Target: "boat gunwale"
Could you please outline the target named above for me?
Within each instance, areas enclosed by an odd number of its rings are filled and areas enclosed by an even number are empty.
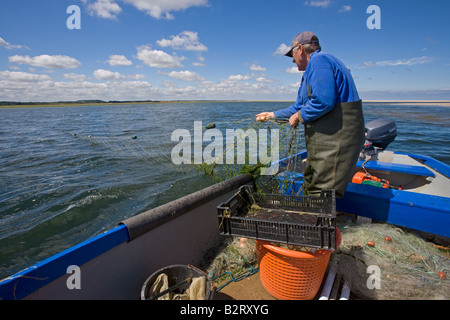
[[[132,241],[142,235],[199,207],[210,199],[219,197],[235,189],[241,185],[252,181],[251,175],[243,174],[213,185],[148,211],[143,212],[121,222],[117,226],[110,230],[88,239],[10,276],[0,280],[0,300],[21,300],[68,273],[68,267],[73,266],[79,267],[123,243]]]

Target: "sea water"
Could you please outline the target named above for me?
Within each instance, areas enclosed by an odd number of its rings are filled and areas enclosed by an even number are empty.
[[[172,132],[177,129],[193,130],[194,121],[201,121],[205,124],[215,123],[218,130],[249,128],[254,122],[255,114],[264,111],[273,111],[290,106],[289,102],[193,102],[189,103],[166,103],[52,107],[10,108],[0,109],[0,279],[8,276],[91,237],[117,226],[120,221],[215,183],[211,178],[192,166],[177,166],[172,163],[170,153],[176,142],[171,141]],[[387,103],[364,103],[365,122],[382,117],[394,120],[398,128],[398,137],[389,145],[388,150],[426,155],[450,165],[450,108],[430,105],[394,105]],[[303,128],[298,129],[300,151],[304,150]]]

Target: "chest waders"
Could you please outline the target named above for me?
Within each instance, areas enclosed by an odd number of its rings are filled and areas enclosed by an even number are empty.
[[[309,123],[305,124],[305,138],[307,154],[307,165],[304,174],[304,195],[320,195],[321,190],[326,189],[334,189],[336,192],[336,197],[343,197],[346,187],[352,176],[358,159],[359,154],[364,142],[365,136],[364,120],[362,108],[362,100],[352,102],[337,103],[331,111],[319,118]],[[307,83],[308,98],[311,99],[311,92]]]

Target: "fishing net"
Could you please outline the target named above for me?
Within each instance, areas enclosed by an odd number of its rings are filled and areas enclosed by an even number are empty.
[[[387,223],[357,224],[347,216],[343,215],[346,219],[344,223],[338,221],[338,226],[341,232],[342,238],[341,246],[331,257],[329,268],[334,268],[339,276],[347,281],[350,285],[353,298],[360,299],[379,299],[383,300],[416,299],[450,299],[450,282],[445,277],[450,267],[450,256],[447,248],[437,246],[413,233]]]
[[[139,137],[135,135],[100,136],[79,136],[82,138],[90,142],[92,147],[97,148],[101,148],[104,155],[114,159],[129,159],[137,161],[144,161],[151,165],[155,165],[168,167],[172,170],[186,170],[186,167],[176,165],[171,162],[171,153],[170,153],[172,146],[170,143],[162,144],[156,136],[151,139],[144,137]]]
[[[178,142],[172,141],[171,130],[151,132],[144,134],[135,134],[129,131],[111,135],[93,135],[71,134],[76,138],[86,140],[88,147],[93,148],[99,153],[110,159],[127,160],[145,162],[150,165],[164,167],[174,172],[207,174],[213,178],[215,182],[223,181],[242,173],[250,173],[256,177],[263,165],[260,160],[259,145],[261,138],[267,139],[268,145],[267,156],[272,155],[271,142],[271,133],[275,128],[279,134],[279,141],[276,145],[279,150],[278,158],[287,156],[297,151],[300,146],[297,140],[301,136],[296,134],[297,129],[293,129],[285,123],[270,121],[266,123],[257,122],[252,118],[233,120],[225,120],[203,125],[199,143],[196,139],[195,128],[189,131],[189,150],[182,149],[179,153],[183,155],[186,150],[191,155],[187,157],[187,163],[175,163],[172,157]],[[228,140],[228,130],[235,134],[234,143],[230,146]],[[220,133],[220,141],[214,141],[218,137],[209,135],[214,130]],[[222,147],[216,147],[211,155],[208,151],[215,142]],[[196,163],[197,152],[203,153],[200,155],[201,163]],[[244,160],[240,159],[238,154],[243,154]],[[255,140],[251,139],[253,135],[248,133],[254,133]],[[196,147],[196,143],[200,146],[200,150]],[[261,132],[266,133],[262,138]],[[258,162],[251,162],[256,158]]]
[[[263,189],[266,187],[273,186],[273,176],[261,177],[261,169],[270,166],[265,162],[261,161],[262,157],[270,157],[275,162],[279,160],[288,159],[285,163],[279,164],[291,171],[296,171],[296,166],[302,164],[293,160],[292,156],[298,153],[306,147],[301,142],[301,128],[293,128],[285,121],[278,121],[272,120],[264,123],[254,121],[244,128],[237,134],[231,149],[229,145],[224,146],[223,153],[228,155],[231,151],[234,159],[230,162],[225,163],[222,158],[222,153],[213,163],[204,163],[195,166],[198,170],[210,176],[217,182],[224,181],[237,175],[246,173],[252,175],[257,185]],[[266,148],[264,153],[260,148],[252,148],[249,144],[255,144],[255,140],[259,146],[260,141],[266,142]],[[235,127],[236,123],[219,123],[219,127],[223,128],[224,131],[229,128]],[[238,159],[238,155],[244,148],[245,155],[245,159],[244,163]],[[249,132],[256,133],[255,137],[253,141],[249,138]],[[279,139],[274,145],[272,139]],[[251,161],[252,157],[258,162]]]
[[[239,281],[246,277],[252,275],[258,271],[257,264],[257,259],[256,244],[255,240],[238,237],[222,237],[220,244],[207,252],[200,267],[207,272],[208,276],[212,279],[214,285],[218,286],[218,291],[231,282],[235,281]]]

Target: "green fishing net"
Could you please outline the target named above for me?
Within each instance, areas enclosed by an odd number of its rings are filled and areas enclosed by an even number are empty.
[[[357,224],[354,218],[343,214],[338,221],[338,227],[341,232],[342,240],[340,247],[331,257],[329,268],[334,268],[340,277],[350,284],[353,299],[362,299],[398,300],[411,299],[450,299],[450,281],[445,277],[449,274],[450,264],[449,249],[426,240],[411,230],[406,230],[390,224],[373,222],[366,224]]]

